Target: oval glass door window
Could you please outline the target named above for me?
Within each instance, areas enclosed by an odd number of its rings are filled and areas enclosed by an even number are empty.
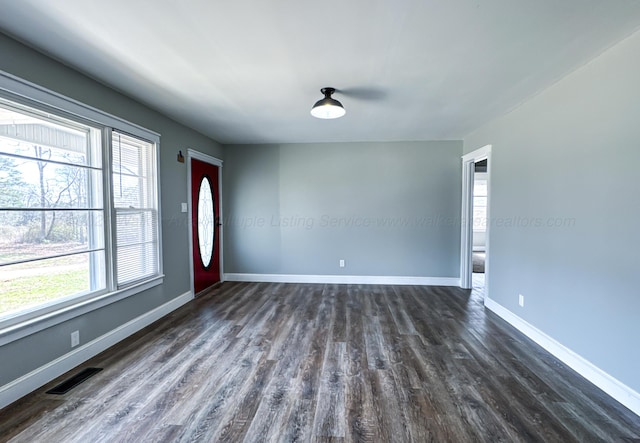
[[[198,194],[198,202],[197,229],[200,257],[203,265],[206,269],[210,265],[213,257],[215,228],[214,223],[215,218],[213,197],[211,185],[208,177],[204,176],[201,181]]]

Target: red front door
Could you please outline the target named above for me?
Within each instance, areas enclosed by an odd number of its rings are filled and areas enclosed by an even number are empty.
[[[194,292],[197,294],[220,281],[220,246],[219,187],[219,167],[196,159],[191,159],[192,236],[193,252]]]

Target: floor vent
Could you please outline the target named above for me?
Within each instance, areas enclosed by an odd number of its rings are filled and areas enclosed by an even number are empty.
[[[62,395],[66,393],[89,378],[102,370],[102,368],[87,368],[46,392],[48,394]]]

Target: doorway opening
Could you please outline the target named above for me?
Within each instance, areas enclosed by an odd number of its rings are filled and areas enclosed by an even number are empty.
[[[472,210],[473,211],[472,234],[472,274],[481,274],[484,278],[486,257],[486,237],[487,215],[488,183],[487,178],[488,160],[486,159],[474,163],[474,174]]]
[[[487,145],[462,157],[462,206],[460,276],[461,287],[468,289],[474,288],[487,294],[489,264],[489,218],[491,150],[491,146]]]

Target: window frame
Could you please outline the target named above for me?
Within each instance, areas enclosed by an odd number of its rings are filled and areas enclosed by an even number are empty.
[[[2,71],[0,71],[0,96],[8,100],[45,112],[50,112],[56,116],[101,130],[102,153],[103,207],[104,226],[106,289],[80,295],[70,295],[22,310],[17,314],[0,321],[0,346],[69,320],[159,285],[163,283],[164,278],[162,249],[161,192],[159,179],[160,165],[160,134],[65,96]],[[111,152],[111,130],[122,132],[154,144],[155,170],[155,184],[158,239],[158,274],[118,290],[115,280],[115,219],[113,211],[113,198]]]
[[[117,227],[117,220],[118,214],[129,212],[129,209],[118,206],[115,202],[115,189],[112,182],[110,197],[111,202],[109,208],[111,215],[111,231],[114,235],[111,251],[114,256],[111,262],[114,268],[112,274],[114,279],[113,284],[114,290],[122,290],[147,280],[153,277],[143,277],[128,281],[120,282],[120,277],[118,269],[118,261],[117,252],[118,248]],[[151,183],[151,191],[153,195],[151,200],[155,200],[156,206],[152,207],[148,207],[132,208],[134,212],[148,211],[155,212],[155,216],[157,220],[158,236],[158,243],[155,247],[159,262],[159,268],[162,269],[161,263],[160,232],[159,230],[160,226],[159,193],[159,184],[157,171],[148,171],[149,179]],[[113,137],[113,133],[115,132],[121,135],[127,136],[152,145],[152,154],[155,158],[156,166],[156,170],[159,166],[158,148],[156,143],[137,137],[115,128],[108,128],[110,143],[109,153],[112,154],[114,146]],[[115,172],[113,169],[113,159],[111,159],[110,178],[113,179]]]

